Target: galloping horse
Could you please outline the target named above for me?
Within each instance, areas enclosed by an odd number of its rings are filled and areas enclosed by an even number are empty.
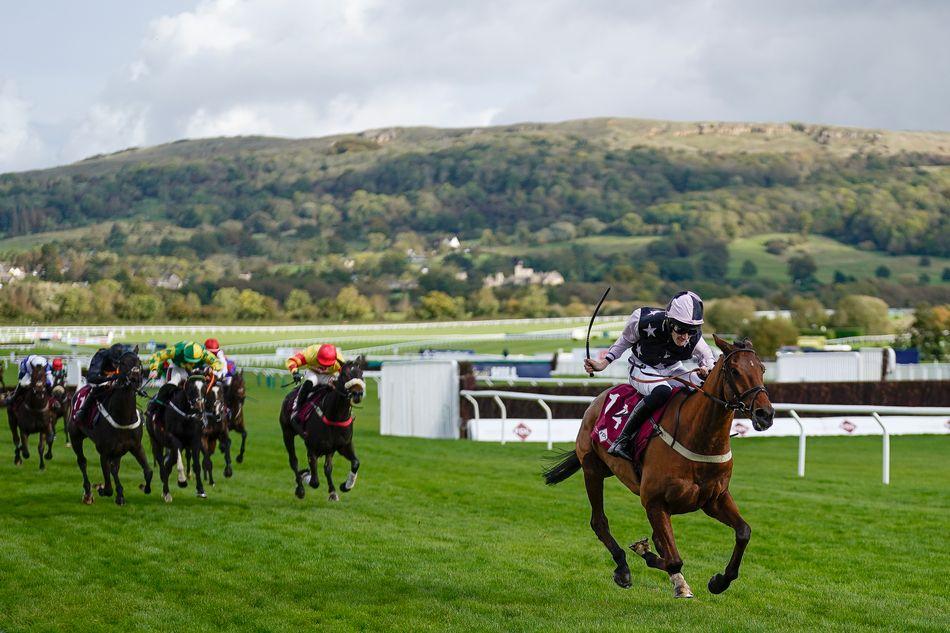
[[[291,391],[285,398],[281,410],[279,420],[291,468],[294,473],[296,485],[295,495],[301,499],[305,497],[304,482],[305,476],[311,488],[318,489],[317,458],[324,456],[324,472],[327,479],[330,501],[340,501],[332,479],[332,457],[336,451],[351,462],[351,469],[346,482],[341,487],[341,492],[347,492],[354,487],[360,463],[353,448],[352,403],[360,403],[365,391],[365,384],[362,378],[363,357],[343,363],[337,377],[323,390],[324,394],[311,409],[304,427],[304,441],[307,449],[309,470],[299,471],[294,443],[295,431],[290,421],[290,409],[297,389]]]
[[[592,441],[591,433],[603,407],[608,390],[596,397],[585,412],[574,451],[544,473],[546,484],[553,485],[565,480],[578,470],[583,469],[586,488],[591,507],[591,527],[610,552],[615,563],[614,581],[623,588],[631,587],[631,576],[624,552],[610,533],[603,505],[603,481],[612,474],[640,498],[653,531],[652,540],[657,552],[651,552],[646,538],[630,546],[649,566],[667,572],[673,584],[674,597],[692,597],[692,593],[681,572],[683,564],[675,543],[670,516],[700,510],[734,529],[736,539],[732,557],[723,573],[714,575],[707,585],[713,594],[724,592],[737,577],[742,557],[751,535],[751,528],[742,518],[728,488],[733,466],[730,447],[731,423],[736,412],[749,413],[755,430],[762,431],[772,426],[774,412],[763,383],[764,367],[748,341],[737,341],[734,346],[714,335],[715,343],[723,352],[699,391],[674,395],[659,424],[660,441],[650,441],[644,455],[642,477],[637,475],[633,462],[607,453],[600,443]]]
[[[200,498],[206,498],[200,470],[199,458],[204,420],[205,384],[207,379],[202,373],[189,376],[180,389],[175,391],[160,413],[152,406],[146,415],[146,427],[151,441],[153,457],[160,467],[160,475],[163,485],[163,499],[167,504],[172,502],[168,484],[169,475],[178,462],[181,451],[189,450],[196,481],[196,495]],[[179,479],[179,487],[187,487],[187,482]]]
[[[52,413],[51,430],[52,434],[48,441],[49,447],[46,457],[48,459],[52,457],[51,453],[52,445],[56,437],[56,428],[58,420],[62,418],[65,431],[68,424],[71,412],[71,400],[69,392],[65,385],[65,376],[61,375],[55,375],[51,395],[51,403]],[[67,432],[67,448],[69,446],[68,430]]]
[[[230,385],[226,387],[224,397],[229,431],[237,431],[241,436],[241,444],[239,452],[236,458],[237,463],[242,463],[244,457],[247,435],[246,427],[244,419],[244,403],[246,396],[246,384],[244,378],[243,371],[239,371],[232,376]]]
[[[229,479],[233,474],[230,451],[231,443],[228,432],[227,416],[222,393],[222,385],[214,384],[205,389],[204,420],[201,439],[202,467],[205,478],[212,487],[214,487],[212,455],[220,442],[221,448],[225,458],[224,476]],[[191,470],[191,454],[186,452],[186,470]]]
[[[18,398],[18,402],[8,408],[8,419],[13,438],[16,465],[22,465],[22,459],[29,459],[28,436],[34,433],[39,433],[38,453],[39,457],[39,470],[45,470],[44,448],[52,431],[52,413],[49,390],[46,381],[46,370],[42,367],[33,367],[30,384],[23,396]],[[52,457],[51,451],[46,458]]]
[[[99,454],[104,483],[96,487],[99,496],[113,496],[112,480],[115,484],[115,503],[120,506],[125,504],[124,490],[119,478],[120,459],[127,453],[131,453],[142,468],[145,481],[141,488],[148,495],[151,490],[152,470],[149,465],[142,443],[143,432],[142,425],[143,416],[136,406],[136,396],[141,387],[143,379],[140,361],[136,352],[123,353],[118,363],[118,373],[104,402],[97,405],[98,410],[93,414],[95,422],[90,426],[72,416],[68,419],[67,431],[83,477],[83,503],[92,504],[94,500],[86,468],[87,462],[83,450],[83,442],[86,437],[92,440]]]

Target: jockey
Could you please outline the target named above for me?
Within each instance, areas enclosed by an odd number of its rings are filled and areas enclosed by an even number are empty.
[[[118,374],[118,364],[122,356],[129,348],[124,345],[116,343],[109,348],[101,348],[93,355],[87,372],[86,381],[89,386],[86,391],[90,394],[83,399],[79,407],[73,415],[75,419],[82,420],[92,401],[96,399],[96,395],[106,392],[106,388]]]
[[[166,361],[170,362],[166,382],[152,400],[160,406],[164,406],[175,389],[186,379],[191,371],[209,368],[217,375],[221,373],[223,366],[216,356],[208,351],[201,345],[192,341],[182,341],[173,346],[157,352],[149,359],[148,363],[150,371],[149,378],[153,379],[157,378],[159,370]]]
[[[296,421],[297,414],[301,405],[316,387],[328,385],[340,370],[344,360],[339,350],[333,344],[314,344],[302,351],[295,354],[286,360],[286,367],[291,373],[295,382],[300,382],[300,368],[304,369],[303,383],[300,387],[291,409],[291,421]]]
[[[64,367],[63,359],[58,357],[53,360],[51,373],[53,377],[54,382],[57,382],[64,385],[67,373]]]
[[[630,383],[644,398],[634,407],[620,435],[607,452],[631,460],[627,444],[643,423],[671,397],[674,381],[655,381],[659,378],[684,373],[683,361],[693,358],[699,366],[698,375],[700,379],[705,378],[714,364],[713,354],[709,346],[702,338],[703,304],[699,296],[691,291],[683,291],[673,297],[665,310],[647,307],[638,308],[631,314],[621,335],[610,348],[602,360],[585,359],[585,368],[588,372],[601,371],[628,349],[633,348],[630,357]],[[693,380],[691,373],[686,379],[698,386],[700,382]]]
[[[207,351],[215,355],[222,365],[223,369],[215,374],[217,379],[221,381],[226,386],[230,384],[231,380],[233,363],[229,363],[227,358],[220,346],[219,341],[215,338],[209,338],[204,341],[204,346]]]
[[[17,403],[19,398],[25,389],[31,385],[33,367],[39,367],[44,368],[47,386],[52,387],[53,383],[53,378],[51,369],[48,361],[45,357],[37,355],[30,355],[20,361],[18,369],[18,382],[10,399],[11,406]]]

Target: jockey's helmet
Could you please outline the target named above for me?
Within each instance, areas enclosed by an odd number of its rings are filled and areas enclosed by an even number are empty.
[[[331,367],[337,360],[337,354],[335,346],[330,344],[323,344],[319,349],[317,355],[317,360],[320,365],[324,367]]]
[[[53,361],[52,365],[52,369],[56,371],[59,371],[63,369],[63,362],[62,358],[55,358]]]
[[[696,293],[689,291],[682,291],[674,296],[670,301],[667,307],[667,316],[674,325],[679,324],[685,326],[681,329],[689,329],[694,330],[698,326],[703,325],[703,303],[700,297]]]
[[[208,338],[204,343],[204,347],[210,352],[216,355],[219,350],[220,352],[220,346],[219,341],[215,338]]]
[[[126,349],[124,345],[117,343],[111,346],[108,351],[108,355],[110,359],[113,363],[118,363],[124,353]]]
[[[195,363],[202,359],[203,355],[203,348],[198,344],[193,342],[189,342],[184,345],[183,353],[184,361],[188,363]]]
[[[41,356],[33,356],[30,363],[30,367],[44,367],[48,365],[48,362],[46,358]]]

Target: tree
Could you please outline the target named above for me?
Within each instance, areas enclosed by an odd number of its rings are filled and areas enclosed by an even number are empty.
[[[346,320],[359,320],[368,318],[372,313],[372,306],[369,300],[358,291],[356,287],[352,286],[345,286],[339,292],[333,303],[334,316]]]
[[[237,315],[239,319],[254,320],[258,320],[274,316],[276,309],[276,305],[274,300],[258,292],[248,289],[240,290],[238,297],[238,308]]]
[[[212,300],[212,304],[221,314],[226,319],[236,319],[241,308],[239,299],[240,293],[235,287],[224,287],[216,291],[213,295]]]
[[[796,296],[791,301],[792,321],[799,329],[817,329],[826,324],[828,319],[824,305],[816,299]]]
[[[788,273],[793,282],[799,285],[803,285],[808,284],[814,281],[814,276],[817,271],[817,266],[813,258],[808,253],[802,253],[791,257],[788,261]]]
[[[751,340],[758,354],[764,357],[773,357],[779,348],[785,345],[792,345],[796,343],[799,331],[789,319],[761,317],[750,322],[743,327],[741,334]]]
[[[159,297],[153,294],[137,293],[126,298],[119,310],[119,314],[122,318],[139,321],[146,320],[155,320],[163,317],[163,305]]]
[[[710,302],[705,314],[706,319],[711,322],[718,333],[739,333],[746,324],[754,319],[755,303],[751,298],[743,296],[736,296],[714,300]]]
[[[950,305],[932,307],[925,305],[916,306],[914,323],[910,327],[911,345],[919,350],[922,359],[942,361],[950,358]]]
[[[740,272],[741,276],[745,278],[755,277],[757,274],[757,266],[750,260],[746,259],[743,263]]]
[[[288,295],[284,303],[284,308],[290,318],[299,319],[305,319],[312,318],[315,314],[315,308],[310,293],[303,289],[293,288]]]
[[[445,293],[440,291],[431,291],[422,297],[419,305],[415,311],[416,316],[423,320],[446,320],[460,318],[464,313],[464,299],[451,297]]]
[[[890,268],[885,265],[879,265],[875,270],[875,276],[879,278],[888,278],[891,276],[891,272]]]
[[[550,310],[546,291],[540,286],[532,285],[526,287],[524,291],[518,296],[510,298],[506,304],[506,311],[510,314],[530,318],[537,318],[547,316]]]
[[[469,300],[469,311],[475,315],[480,316],[493,316],[497,314],[500,307],[500,303],[496,297],[494,292],[491,287],[484,286]]]
[[[834,325],[861,328],[867,333],[887,333],[889,328],[888,315],[888,305],[882,300],[876,297],[861,295],[848,295],[840,300],[836,308],[833,318]]]

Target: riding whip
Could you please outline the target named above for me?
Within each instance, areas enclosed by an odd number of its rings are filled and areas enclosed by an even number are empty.
[[[594,322],[601,307],[611,288],[612,287],[608,286],[596,306],[588,326],[586,345],[586,358],[590,360],[590,335]],[[589,372],[589,376],[593,378],[593,372]]]

